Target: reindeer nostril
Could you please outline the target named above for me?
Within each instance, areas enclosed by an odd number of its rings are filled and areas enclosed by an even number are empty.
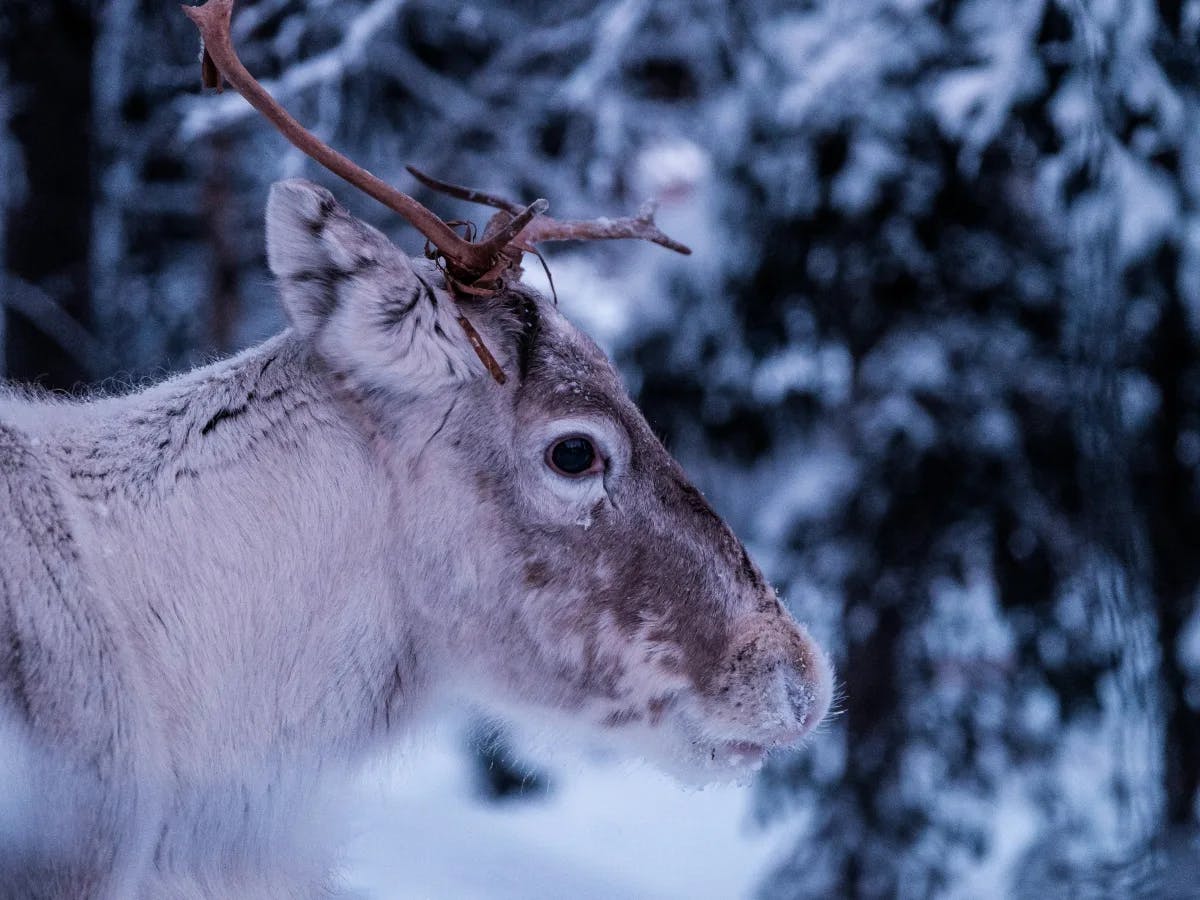
[[[788,684],[786,691],[787,701],[795,718],[802,728],[806,726],[813,710],[816,693],[813,685],[806,680],[795,678]]]
[[[809,733],[825,715],[830,701],[832,674],[823,652],[802,627],[792,621],[782,628],[776,623],[765,624],[756,619],[753,628],[741,633],[727,662],[729,672],[718,692],[722,700],[733,701],[727,709],[736,716],[754,715],[753,729],[772,747],[793,746]],[[732,686],[734,696],[728,697]]]

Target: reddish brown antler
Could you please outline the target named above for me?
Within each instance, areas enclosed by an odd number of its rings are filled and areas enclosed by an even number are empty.
[[[434,190],[503,210],[494,216],[479,243],[459,237],[446,222],[410,196],[388,184],[320,140],[296,121],[243,66],[233,45],[230,27],[235,0],[208,0],[201,6],[182,6],[185,13],[199,29],[202,39],[202,84],[220,90],[224,78],[291,143],[315,161],[405,218],[427,238],[427,253],[438,260],[448,284],[458,296],[489,296],[503,288],[506,273],[519,266],[522,252],[532,250],[534,244],[545,241],[632,238],[648,240],[686,255],[692,251],[667,236],[653,222],[653,207],[647,206],[635,217],[581,221],[561,221],[541,216],[549,206],[543,198],[525,206],[484,193],[438,181],[409,166],[409,172]],[[460,314],[459,322],[481,361],[500,383],[505,383],[505,375],[471,323]]]
[[[507,227],[477,244],[462,239],[446,223],[416,200],[391,186],[324,143],[301,125],[263,88],[243,66],[233,46],[230,27],[234,0],[209,0],[202,6],[183,6],[184,13],[197,25],[203,40],[202,69],[206,85],[219,88],[222,76],[296,147],[328,169],[401,215],[422,233],[444,258],[448,272],[456,281],[470,285],[494,270],[508,244],[533,218],[548,208],[547,201],[540,199],[514,213],[514,218]]]
[[[543,215],[523,225],[510,242],[519,249],[542,242],[576,240],[635,239],[646,240],[688,256],[691,252],[689,247],[671,238],[659,229],[653,220],[654,204],[646,203],[636,216],[587,220],[559,220]],[[438,180],[411,166],[407,166],[408,171],[421,182],[431,189],[461,199],[497,208],[509,215],[500,219],[505,222],[505,232],[509,233],[522,212],[522,207],[513,201],[482,191]]]
[[[388,184],[320,140],[301,125],[258,83],[241,62],[232,43],[231,24],[234,0],[209,0],[202,6],[183,6],[183,11],[199,29],[203,41],[202,84],[220,90],[223,77],[292,144],[320,164],[405,218],[424,235],[444,262],[444,270],[451,288],[465,288],[468,294],[491,294],[501,285],[500,277],[511,263],[505,252],[512,241],[529,222],[549,207],[544,198],[514,212],[512,220],[478,244],[462,239],[439,217],[411,197]],[[506,376],[470,322],[460,314],[459,322],[480,359],[496,380],[503,384]]]

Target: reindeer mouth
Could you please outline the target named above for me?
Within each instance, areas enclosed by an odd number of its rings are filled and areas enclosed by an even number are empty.
[[[771,755],[797,749],[803,742],[807,730],[801,729],[781,730],[774,735],[750,738],[718,738],[711,736],[697,740],[693,738],[693,746],[700,751],[703,769],[711,770],[724,770],[728,772],[748,774],[759,771]]]
[[[769,753],[771,748],[766,745],[749,741],[724,741],[713,746],[710,755],[710,762],[724,768],[757,770],[763,765]]]

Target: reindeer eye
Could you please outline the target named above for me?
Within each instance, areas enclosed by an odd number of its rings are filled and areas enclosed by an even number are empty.
[[[552,469],[563,475],[574,476],[585,474],[593,470],[598,458],[595,448],[591,441],[583,437],[570,437],[558,441],[550,447],[547,453],[547,461]]]

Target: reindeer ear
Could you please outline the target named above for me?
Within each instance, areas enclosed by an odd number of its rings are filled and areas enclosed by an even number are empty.
[[[480,375],[484,371],[457,323],[452,299],[439,287],[439,272],[409,259],[378,230],[352,217],[326,189],[302,179],[274,183],[267,206],[266,236],[268,264],[279,282],[282,302],[296,331],[310,339],[334,367],[363,381],[408,392],[418,392]]]
[[[386,263],[393,282],[416,284],[407,259],[378,231],[351,217],[327,189],[307,181],[296,179],[274,183],[271,189],[266,216],[266,242],[269,267],[279,281],[283,304],[295,328],[307,336],[320,329],[337,309],[341,285],[353,278],[365,275]]]

